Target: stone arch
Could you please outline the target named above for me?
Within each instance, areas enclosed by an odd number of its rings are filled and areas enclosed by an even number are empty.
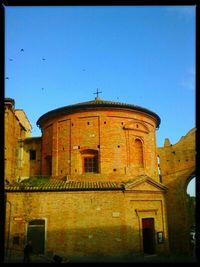
[[[190,209],[188,205],[188,199],[187,188],[191,180],[196,177],[196,173],[194,168],[193,170],[192,170],[185,176],[185,180],[183,184],[184,201],[185,202],[187,217],[186,215],[187,221],[187,229],[186,227],[187,236],[190,236],[190,233],[191,227],[194,221],[194,217],[190,217]]]
[[[194,128],[188,132],[188,134],[182,137],[176,145],[171,145],[169,140],[165,143],[164,147],[158,148],[157,153],[160,159],[160,170],[163,184],[168,187],[168,191],[166,195],[166,205],[168,217],[168,221],[169,241],[170,250],[175,253],[187,254],[191,254],[190,237],[190,227],[188,215],[188,210],[186,198],[186,190],[189,183],[195,175],[196,171],[196,141],[195,136],[196,132]]]
[[[185,196],[186,198],[187,187],[191,180],[196,176],[195,167],[191,168],[189,170],[185,170],[184,174],[183,172],[179,175],[174,176],[174,184],[178,190],[178,192],[182,194],[184,198]]]
[[[170,250],[173,252],[182,254],[183,253],[187,254],[191,254],[190,231],[190,220],[188,216],[188,212],[187,197],[186,191],[188,183],[191,181],[195,174],[193,167],[192,169],[183,173],[178,174],[180,175],[172,175],[168,177],[168,181],[167,188],[168,186],[168,191],[166,195],[166,204],[168,216],[168,220],[169,240]]]
[[[196,177],[196,173],[194,168],[191,172],[190,170],[190,174],[187,175],[185,179],[184,188],[183,186],[184,192],[187,192],[187,188],[191,180]]]

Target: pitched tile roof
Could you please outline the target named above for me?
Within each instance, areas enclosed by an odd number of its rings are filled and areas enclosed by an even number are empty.
[[[25,182],[21,183],[17,182],[11,185],[5,185],[5,191],[8,192],[14,192],[19,191],[17,192],[32,191],[86,191],[91,190],[95,191],[102,190],[123,190],[123,185],[119,183],[112,182],[108,182],[80,181],[64,181],[53,179],[52,179],[45,183],[39,184],[37,186],[29,185],[31,184]]]

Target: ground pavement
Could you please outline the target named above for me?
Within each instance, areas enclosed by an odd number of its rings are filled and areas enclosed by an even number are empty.
[[[156,255],[147,255],[131,257],[121,258],[120,257],[110,258],[109,259],[101,257],[89,257],[69,258],[71,259],[64,258],[61,263],[87,263],[92,262],[96,263],[101,262],[107,262],[124,263],[133,262],[137,263],[146,262],[159,262],[163,263],[167,262],[171,263],[175,262],[176,263],[193,263],[198,262],[197,259],[192,256],[181,255],[177,255],[159,256],[155,254]],[[35,255],[33,256],[32,257],[32,262],[35,263],[54,263],[54,262],[53,258],[49,258],[42,255]],[[14,257],[5,257],[4,262],[5,263],[23,263],[23,257],[21,256],[16,256]]]

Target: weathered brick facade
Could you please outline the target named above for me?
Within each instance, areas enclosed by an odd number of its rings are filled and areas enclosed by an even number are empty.
[[[45,220],[45,254],[51,251],[61,256],[71,258],[83,256],[126,256],[137,255],[143,253],[142,234],[142,218],[153,218],[155,222],[155,247],[156,253],[166,253],[168,250],[168,237],[166,223],[165,203],[163,195],[164,189],[148,183],[148,181],[143,181],[142,183],[124,191],[87,191],[55,192],[14,192],[7,193],[7,201],[12,202],[11,207],[12,211],[10,217],[6,219],[11,222],[10,233],[9,239],[10,243],[9,247],[13,247],[12,241],[14,236],[19,236],[20,240],[19,245],[15,245],[15,249],[20,249],[24,244],[24,238],[27,233],[27,225],[30,220],[39,219]],[[160,231],[164,233],[165,239],[164,243],[158,244],[156,233]],[[8,231],[5,235],[8,236]]]
[[[4,162],[5,170],[5,177],[9,182],[13,181],[18,177],[23,176],[23,172],[25,171],[23,164],[27,164],[29,160],[24,153],[23,144],[24,139],[30,137],[31,130],[31,126],[23,110],[15,109],[15,104],[14,99],[6,98],[4,107],[5,121],[4,134],[5,148],[4,146],[5,156]]]
[[[90,104],[90,109],[77,107],[75,112],[69,112],[66,107],[66,114],[62,114],[58,109],[56,116],[51,117],[51,114],[47,114],[47,118],[43,118],[39,120],[42,131],[42,174],[46,175],[50,174],[54,177],[70,176],[70,179],[85,179],[87,180],[94,179],[94,175],[83,174],[83,153],[88,149],[96,151],[98,155],[98,171],[95,175],[95,180],[114,180],[112,181],[126,180],[145,173],[159,182],[159,178],[157,168],[156,141],[155,131],[156,133],[157,122],[156,118],[147,112],[143,112],[126,107],[122,107],[117,104],[113,107],[97,105],[96,107],[95,101]]]
[[[158,155],[160,159],[160,172],[162,179],[162,183],[168,187],[168,193],[166,194],[167,212],[169,214],[173,214],[173,216],[168,216],[168,222],[170,241],[170,246],[171,250],[177,253],[189,253],[191,246],[190,235],[189,235],[191,224],[190,217],[188,216],[187,197],[186,195],[188,183],[196,176],[196,130],[197,129],[193,128],[175,144],[173,145],[170,143],[169,138],[165,139],[165,146],[157,149]],[[185,242],[181,242],[182,239]]]
[[[5,157],[4,161],[5,167],[5,178],[8,182],[12,182],[17,180],[22,180],[31,176],[41,175],[41,162],[40,164],[41,156],[41,137],[32,138],[30,137],[31,129],[31,125],[23,110],[19,109],[15,109],[15,104],[13,99],[6,98],[4,107],[5,111],[5,126],[4,130],[5,150]],[[35,160],[30,160],[30,150],[34,150],[37,151],[37,156]]]
[[[158,149],[156,145],[156,131],[160,123],[160,118],[154,113],[141,107],[125,104],[106,101],[96,98],[95,100],[61,108],[49,112],[40,117],[37,123],[42,130],[42,137],[34,138],[23,138],[23,161],[21,172],[11,179],[10,172],[5,169],[7,178],[12,184],[6,185],[6,226],[5,237],[7,249],[21,250],[32,229],[40,229],[43,239],[39,243],[44,245],[40,249],[40,253],[45,254],[52,252],[67,257],[72,257],[88,255],[121,256],[149,253],[169,253],[168,221],[166,209],[170,204],[164,202],[169,193],[165,185],[170,186],[165,178],[165,173],[171,169],[166,167],[164,161],[168,152],[166,148]],[[32,186],[20,183],[12,183],[19,176],[23,178],[34,176],[51,176],[50,182],[42,186]],[[159,154],[161,174],[159,176],[157,158]],[[163,234],[164,239],[159,242],[158,233]],[[193,160],[190,165],[195,167]],[[191,136],[191,142],[195,139]],[[37,224],[32,228],[33,223]],[[177,238],[176,242],[181,240]]]

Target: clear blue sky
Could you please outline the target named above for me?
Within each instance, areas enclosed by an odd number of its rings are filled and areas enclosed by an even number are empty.
[[[163,146],[165,138],[169,138],[172,144],[177,143],[182,136],[187,134],[189,130],[195,127],[195,43],[195,6],[95,6],[72,7],[68,6],[46,7],[35,6],[19,7],[7,7],[5,9],[5,76],[10,78],[5,80],[5,97],[15,98],[15,108],[24,109],[32,125],[32,136],[41,136],[40,129],[36,126],[36,122],[41,115],[53,109],[68,105],[91,100],[95,97],[94,93],[98,87],[103,93],[99,95],[102,99],[133,104],[147,108],[158,114],[161,119],[160,127],[157,131],[157,146]]]

